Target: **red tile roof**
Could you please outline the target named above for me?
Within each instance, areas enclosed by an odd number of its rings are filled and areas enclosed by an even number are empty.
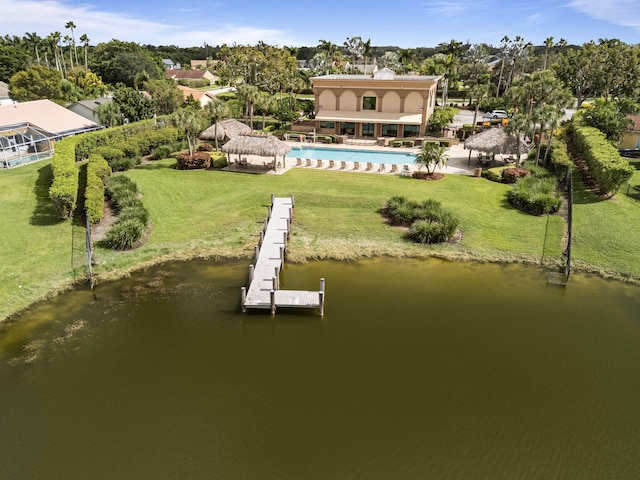
[[[632,114],[626,116],[631,119],[634,122],[629,126],[629,130],[634,131],[640,131],[640,115],[630,115]]]

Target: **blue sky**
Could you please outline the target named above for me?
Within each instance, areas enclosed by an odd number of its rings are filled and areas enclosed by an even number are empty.
[[[395,2],[375,0],[365,2],[344,0],[324,0],[320,2],[235,0],[127,0],[0,0],[0,35],[22,35],[26,32],[35,32],[42,36],[56,30],[68,35],[65,25],[71,19],[76,25],[75,36],[87,34],[92,45],[115,38],[144,44],[185,46],[231,44],[254,44],[261,40],[269,44],[283,46],[316,46],[321,38],[342,45],[347,37],[356,36],[371,40],[373,46],[429,47],[454,39],[464,42],[498,45],[502,37],[518,35],[539,46],[549,36],[576,44],[601,38],[617,38],[631,44],[640,43],[640,0],[450,0]]]

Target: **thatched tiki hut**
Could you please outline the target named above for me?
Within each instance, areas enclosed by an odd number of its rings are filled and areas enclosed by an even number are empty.
[[[227,154],[228,163],[231,163],[230,158],[231,153],[240,156],[245,155],[249,155],[273,158],[273,167],[277,172],[277,161],[278,157],[282,156],[282,165],[286,168],[285,159],[285,154],[291,151],[291,147],[276,137],[271,135],[238,135],[231,139],[222,147],[222,151]]]
[[[496,154],[518,155],[529,152],[529,147],[523,139],[514,134],[507,133],[503,127],[497,127],[485,130],[470,137],[464,142],[464,148],[470,150],[469,157],[469,162],[471,158],[471,149],[491,155],[494,159]],[[521,159],[518,156],[518,161]]]
[[[200,135],[200,139],[210,141],[216,140],[224,143],[239,135],[246,135],[251,134],[252,130],[249,126],[235,119],[229,119],[225,120],[219,121],[205,130]]]

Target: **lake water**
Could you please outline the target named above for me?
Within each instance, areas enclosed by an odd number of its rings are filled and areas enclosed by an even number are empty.
[[[355,162],[359,162],[363,164],[369,163],[382,164],[394,164],[401,165],[414,163],[416,156],[413,154],[398,152],[385,152],[349,149],[324,148],[302,147],[292,147],[292,151],[286,154],[287,158],[313,159]]]
[[[547,285],[545,271],[530,267],[381,259],[354,263],[321,262],[286,266],[282,276],[285,288],[317,289],[318,278],[326,276],[327,300],[324,318],[311,311],[241,314],[239,287],[246,282],[247,262],[194,261],[160,266],[90,291],[84,288],[65,294],[0,327],[0,479],[348,479],[637,479],[640,471],[640,288],[584,275],[573,275],[567,288]]]

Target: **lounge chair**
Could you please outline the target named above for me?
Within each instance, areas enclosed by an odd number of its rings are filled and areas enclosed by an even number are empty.
[[[297,161],[296,166],[301,167],[302,165],[302,160],[301,158],[297,158],[296,161]]]
[[[307,159],[309,158],[305,159],[306,161],[306,165],[304,166],[309,167],[313,166],[311,164],[311,159]]]
[[[341,161],[341,164],[340,169],[346,169],[346,163],[345,161]]]
[[[404,176],[410,176],[410,172],[409,167],[408,165],[403,165],[403,170],[402,168],[401,175]]]
[[[323,168],[323,161],[320,159],[318,159],[317,162],[317,168]]]
[[[367,166],[365,170],[365,171],[369,171],[373,170],[373,167],[371,162],[367,162]]]
[[[336,166],[335,165],[333,160],[329,160],[329,164],[328,169],[332,169]]]
[[[393,174],[397,173],[397,166],[396,164],[392,164],[391,166],[390,173]]]
[[[359,162],[355,161],[357,162],[354,162],[354,165],[353,170],[359,170],[360,168]]]
[[[384,173],[386,172],[386,168],[384,163],[381,163],[379,167],[379,173]]]

